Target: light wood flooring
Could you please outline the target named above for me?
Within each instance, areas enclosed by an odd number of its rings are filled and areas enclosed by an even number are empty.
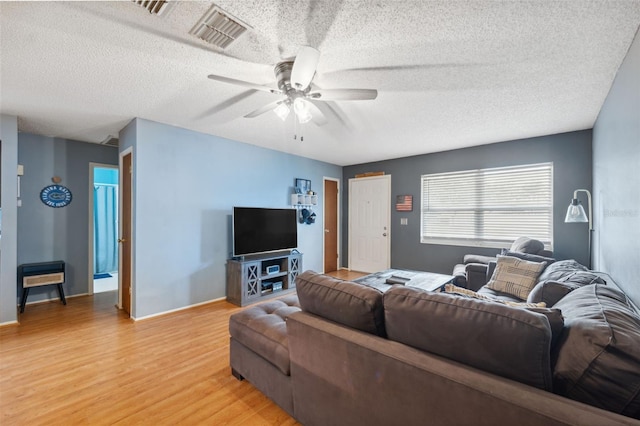
[[[162,425],[294,425],[298,423],[246,381],[238,381],[230,374],[228,320],[231,314],[243,309],[224,301],[217,302],[145,320],[134,322],[115,308],[116,292],[108,292],[69,299],[66,307],[58,301],[29,305],[19,319],[21,324],[0,327],[0,425],[134,425],[143,424]],[[365,274],[340,271],[331,274],[344,279],[352,279]]]

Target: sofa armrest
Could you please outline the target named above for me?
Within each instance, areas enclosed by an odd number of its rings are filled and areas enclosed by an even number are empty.
[[[470,263],[465,266],[465,270],[467,282],[467,288],[471,290],[476,291],[487,283],[487,264],[477,263]]]
[[[497,263],[496,261],[492,261],[487,265],[486,274],[486,282],[489,282],[494,272],[497,265]]]
[[[466,254],[463,259],[465,264],[476,263],[483,264],[487,264],[491,261],[496,261],[497,259],[496,257],[479,255],[471,254]]]

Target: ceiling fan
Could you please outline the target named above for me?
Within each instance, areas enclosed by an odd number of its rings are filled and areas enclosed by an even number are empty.
[[[304,123],[311,121],[318,125],[323,125],[327,123],[325,116],[313,102],[318,101],[335,101],[372,100],[377,97],[377,89],[320,89],[311,83],[316,73],[317,64],[319,60],[320,52],[311,46],[302,46],[295,58],[279,62],[274,69],[278,89],[245,81],[212,74],[207,77],[217,81],[238,85],[256,90],[263,91],[283,96],[283,98],[270,103],[247,114],[244,118],[251,118],[256,117],[269,111],[274,111],[284,122],[292,108],[299,123]]]

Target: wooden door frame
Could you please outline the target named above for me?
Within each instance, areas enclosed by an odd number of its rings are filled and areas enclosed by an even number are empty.
[[[94,199],[94,172],[96,168],[100,168],[119,169],[119,165],[90,162],[89,165],[89,186],[88,188],[89,194],[88,208],[89,212],[88,214],[89,222],[88,226],[89,230],[88,253],[89,257],[88,262],[88,295],[94,295],[94,278],[93,280],[94,270],[93,260],[94,252],[94,241],[93,237],[94,233],[94,216],[95,212]]]
[[[118,252],[118,308],[123,309],[122,267],[123,263],[123,251],[120,245]],[[120,188],[124,189],[122,180],[124,177],[123,165],[124,159],[127,155],[131,155],[131,167],[133,171],[134,160],[133,147],[129,147],[119,153],[119,184]],[[132,236],[130,236],[131,251],[129,262],[131,269],[131,275],[129,279],[131,288],[130,293],[130,301],[129,305],[130,309],[129,316],[133,318],[134,283],[133,282],[133,256]],[[123,204],[124,190],[119,190],[118,215],[119,221],[118,232],[119,238],[122,238],[124,221],[123,208]],[[134,180],[133,173],[131,177],[130,202],[130,216],[127,218],[130,224],[130,231],[133,235],[133,213],[134,209],[133,200],[134,200],[133,193]]]
[[[338,178],[326,177],[326,175],[323,179],[323,206],[326,205],[326,194],[324,190],[326,180],[327,181],[332,181],[336,182],[337,186],[337,203],[336,207],[337,225],[337,237],[336,235],[337,243],[337,270],[342,269],[341,264],[341,219],[341,180]],[[325,235],[324,231],[325,227],[324,206],[323,209],[323,245],[322,249],[323,257],[323,267],[324,269],[325,239]]]

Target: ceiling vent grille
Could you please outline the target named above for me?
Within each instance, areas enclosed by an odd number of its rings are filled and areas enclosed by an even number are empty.
[[[213,45],[223,49],[227,48],[230,44],[236,40],[249,29],[253,28],[214,5],[199,21],[189,33]]]
[[[117,147],[119,146],[119,140],[117,137],[110,135],[99,144],[110,146]]]
[[[156,1],[144,0],[131,0],[136,4],[140,6],[145,8],[150,14],[160,15],[167,10],[168,4],[168,0],[160,0]]]

